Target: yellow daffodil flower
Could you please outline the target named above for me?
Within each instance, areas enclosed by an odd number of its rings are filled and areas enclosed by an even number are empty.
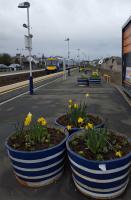
[[[84,119],[81,117],[78,118],[78,123],[83,123]]]
[[[47,125],[47,120],[46,122],[45,118],[41,117],[36,121],[43,126]]]
[[[71,125],[67,125],[66,129],[67,127],[67,130],[71,130],[72,126]]]
[[[88,128],[93,129],[93,124],[92,123],[88,123]]]
[[[122,157],[122,151],[118,151],[114,154],[118,157]]]
[[[32,114],[29,112],[25,119],[24,124],[24,126],[29,126],[32,120]]]
[[[78,108],[78,104],[74,104],[74,108],[77,109]]]
[[[30,111],[27,116],[28,117],[32,117],[32,113]]]
[[[29,126],[31,122],[31,118],[27,118],[26,116],[24,123],[24,126]]]
[[[72,105],[73,101],[71,99],[68,101],[70,105],[71,103]]]

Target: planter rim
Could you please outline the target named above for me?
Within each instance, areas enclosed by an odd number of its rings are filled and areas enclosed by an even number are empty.
[[[94,113],[89,113],[86,115],[92,115],[100,118],[102,121],[100,124],[95,125],[96,128],[98,125],[104,125],[105,123],[105,121],[103,117],[100,116],[102,115],[92,114]],[[63,124],[58,123],[58,119],[62,116],[67,115],[65,112],[63,115],[61,115],[55,119],[55,124],[58,125],[63,128],[66,129],[66,126],[62,125]],[[74,127],[70,129],[74,130],[77,129],[81,130],[84,128],[82,128]]]
[[[66,142],[66,146],[67,150],[71,152],[74,156],[76,156],[81,159],[85,161],[87,161],[97,164],[99,163],[102,164],[113,162],[115,162],[119,160],[119,161],[129,157],[130,155],[131,157],[131,152],[130,152],[124,156],[123,157],[109,160],[100,161],[94,160],[90,160],[83,157],[78,154],[72,150],[71,149],[69,145],[69,143],[73,138],[74,136],[79,134],[83,132],[83,130],[81,130],[76,132],[75,132],[69,136]],[[128,139],[129,143],[131,139],[127,137],[123,134],[119,133],[120,135],[124,136]],[[110,130],[112,129],[107,129]],[[116,133],[118,133],[117,131]]]
[[[8,141],[12,134],[11,134],[6,138],[5,145],[7,148],[8,149],[12,151],[24,153],[29,153],[30,154],[35,153],[44,152],[48,150],[51,150],[55,148],[60,146],[62,143],[66,141],[69,135],[68,131],[65,129],[63,130],[65,131],[61,131],[65,134],[65,138],[58,144],[52,147],[51,147],[44,149],[39,150],[29,151],[19,150],[15,149],[8,145]]]
[[[81,79],[88,80],[88,77],[77,77],[77,80]]]

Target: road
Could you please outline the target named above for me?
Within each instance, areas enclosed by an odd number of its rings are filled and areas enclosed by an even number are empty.
[[[12,169],[4,146],[5,140],[14,130],[14,125],[17,121],[21,121],[28,112],[31,112],[36,119],[40,116],[44,116],[48,121],[49,123],[53,124],[56,118],[64,113],[67,105],[67,101],[70,99],[76,100],[78,102],[82,100],[86,101],[88,105],[88,113],[95,113],[102,116],[107,119],[107,123],[108,127],[124,134],[131,137],[131,109],[117,90],[111,86],[104,83],[100,86],[85,87],[81,87],[77,86],[76,80],[78,76],[78,72],[73,72],[70,77],[66,80],[60,79],[60,78],[56,80],[52,79],[53,82],[49,84],[49,80],[44,82],[44,86],[39,85],[40,87],[35,91],[35,95],[31,95],[27,94],[21,96],[13,100],[0,105],[0,200],[55,200],[53,199],[62,200],[73,200],[71,199],[80,200],[89,200],[90,198],[84,196],[79,192],[76,189],[72,180],[71,174],[68,161],[66,164],[65,171],[63,175],[59,181],[48,186],[36,189],[31,189],[25,188],[18,184],[12,171]],[[130,200],[131,192],[131,180],[125,193],[119,198],[116,200]],[[89,96],[87,99],[84,95],[89,92]],[[25,87],[23,91],[19,90],[18,94],[25,91]]]

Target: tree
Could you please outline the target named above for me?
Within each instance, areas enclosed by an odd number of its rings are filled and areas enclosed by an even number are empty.
[[[11,56],[9,54],[5,53],[1,54],[0,55],[0,62],[1,64],[10,65],[12,60]]]

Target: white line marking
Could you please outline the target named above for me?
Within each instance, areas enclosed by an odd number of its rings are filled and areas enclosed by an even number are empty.
[[[28,70],[26,71],[21,71],[17,72],[13,73],[15,72],[10,73],[6,73],[0,74],[0,77],[7,76],[16,75],[23,74],[27,73],[27,74],[31,72]],[[32,72],[45,71],[45,69],[41,69],[39,70],[32,70]]]
[[[24,80],[26,81],[18,82],[19,83],[9,85],[10,86],[11,86],[15,85],[15,87],[10,88],[7,90],[6,88],[6,90],[1,92],[0,90],[0,95],[1,95],[12,92],[13,91],[17,90],[21,88],[26,87],[29,85],[29,80]],[[38,83],[44,80],[47,80],[54,77],[57,77],[57,75],[61,75],[63,73],[59,72],[58,73],[47,75],[39,77],[33,79],[34,84]],[[4,87],[7,87],[8,85],[6,86],[2,86]],[[0,88],[1,90],[1,86]],[[18,87],[17,85],[18,84]]]
[[[25,92],[14,97],[4,101],[0,103],[0,107],[1,106],[9,102],[22,96],[29,93],[29,91],[28,91],[26,92]],[[58,77],[60,78],[57,78],[54,80],[50,82],[44,84],[35,88],[34,87],[34,91],[38,90],[40,88],[50,84],[57,81],[57,80],[62,78],[63,77]]]

